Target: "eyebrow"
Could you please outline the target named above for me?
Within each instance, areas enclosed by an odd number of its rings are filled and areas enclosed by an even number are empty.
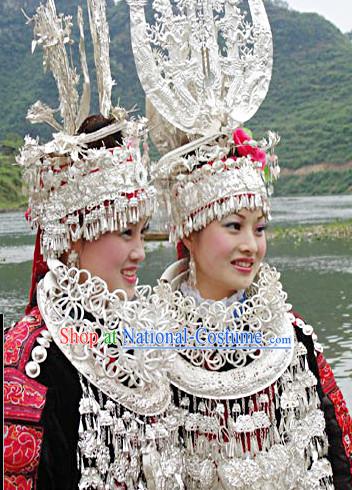
[[[243,219],[245,219],[247,218],[243,215],[239,213],[235,213],[236,215]],[[266,217],[263,215],[262,215],[258,217],[257,220],[258,221],[259,221],[264,218]]]

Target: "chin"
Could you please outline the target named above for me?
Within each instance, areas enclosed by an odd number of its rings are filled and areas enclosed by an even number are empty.
[[[254,277],[249,277],[251,278],[246,278],[239,280],[237,279],[236,281],[232,281],[231,285],[232,289],[237,291],[246,289],[252,285]]]
[[[108,284],[108,288],[110,292],[113,292],[117,290],[123,291],[125,292],[128,299],[129,300],[133,298],[135,294],[135,286],[130,286],[123,284],[119,283],[116,283],[112,284]]]

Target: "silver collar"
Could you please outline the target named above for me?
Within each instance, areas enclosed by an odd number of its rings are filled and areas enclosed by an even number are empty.
[[[206,302],[198,304],[192,296],[183,296],[179,289],[188,274],[187,267],[187,260],[181,260],[171,265],[164,273],[159,284],[155,289],[161,301],[167,301],[181,331],[186,326],[191,336],[195,337],[196,330],[200,327],[205,327],[209,332],[218,333],[228,329],[234,332],[261,332],[264,347],[270,347],[270,338],[279,337],[289,339],[290,347],[278,349],[246,350],[235,350],[231,348],[224,350],[187,349],[179,352],[169,371],[170,380],[178,388],[190,394],[204,398],[221,399],[229,399],[245,397],[260,391],[274,383],[284,372],[292,361],[295,343],[294,330],[288,313],[292,307],[286,301],[287,297],[279,280],[280,275],[275,269],[263,264],[253,285],[246,292],[247,297],[244,302],[234,301],[229,306],[220,300],[210,304]],[[194,340],[192,347],[198,346]]]
[[[124,339],[123,328],[127,326],[143,330],[154,328],[161,330],[170,324],[167,305],[153,294],[149,286],[136,287],[136,296],[132,301],[128,301],[125,293],[121,290],[110,293],[105,282],[101,278],[91,276],[89,272],[74,268],[70,269],[58,260],[48,259],[48,265],[50,270],[38,286],[38,305],[47,327],[58,347],[82,375],[113,400],[130,410],[142,415],[153,415],[164,412],[170,401],[170,392],[166,375],[169,353],[159,350],[127,350],[123,347]],[[89,335],[96,334],[97,338],[95,345],[63,343],[62,328],[71,329],[65,331],[66,338],[70,332]],[[106,342],[107,336],[115,331],[114,344]]]

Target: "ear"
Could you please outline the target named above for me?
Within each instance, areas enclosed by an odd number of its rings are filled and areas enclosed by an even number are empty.
[[[78,253],[79,257],[81,255],[84,245],[84,240],[80,239],[78,241],[74,242],[71,241],[70,245],[70,249],[62,254],[59,259],[65,264],[67,265],[68,258],[69,254],[72,250]]]
[[[193,234],[189,235],[191,236],[185,237],[182,240],[182,241],[184,245],[188,250],[191,254],[193,247],[194,240],[193,238]]]

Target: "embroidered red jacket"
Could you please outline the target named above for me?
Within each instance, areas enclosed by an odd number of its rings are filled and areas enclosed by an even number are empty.
[[[36,381],[28,377],[25,372],[25,366],[29,360],[34,343],[41,332],[45,327],[38,308],[34,307],[31,312],[7,332],[5,336],[4,353],[4,415],[5,419],[4,428],[4,466],[5,490],[31,490],[36,488],[36,481],[43,438],[43,430],[39,423],[45,405],[47,388]]]
[[[352,418],[348,410],[342,393],[337,384],[331,367],[321,352],[314,352],[313,337],[310,335],[305,335],[303,330],[298,326],[297,319],[305,321],[296,312],[292,312],[296,318],[296,320],[293,324],[295,328],[298,340],[304,343],[308,350],[308,361],[310,369],[315,375],[318,381],[318,392],[321,403],[321,409],[323,410],[326,424],[326,431],[329,442],[329,452],[328,456],[332,466],[334,477],[334,485],[337,490],[352,490]]]

